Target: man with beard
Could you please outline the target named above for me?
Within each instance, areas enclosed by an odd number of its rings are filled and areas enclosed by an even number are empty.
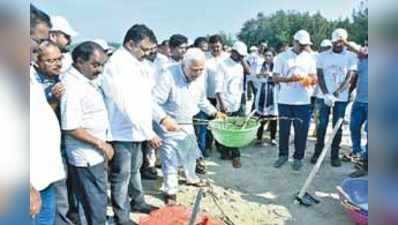
[[[155,44],[153,40],[154,35],[153,31],[143,24],[135,24],[126,33],[122,46],[113,53],[105,67],[102,82],[102,86],[106,99],[109,114],[111,129],[108,138],[111,140],[115,150],[115,156],[110,165],[111,194],[113,209],[115,213],[115,224],[120,225],[134,224],[130,219],[130,210],[148,213],[157,208],[146,203],[142,186],[140,169],[141,169],[143,157],[143,147],[148,144],[155,149],[160,148],[160,138],[154,133],[152,125],[152,114],[153,108],[151,91],[154,85],[153,75],[145,64],[145,61],[153,50]]]
[[[333,125],[334,127],[339,118],[344,118],[349,96],[349,83],[357,70],[357,65],[358,61],[356,55],[345,49],[344,39],[345,41],[348,35],[346,30],[339,28],[332,33],[332,41],[333,47],[329,50],[319,54],[317,63],[318,71],[319,85],[321,92],[318,96],[318,103],[320,107],[318,119],[319,123],[317,129],[317,140],[314,153],[311,160],[311,163],[315,164],[324,146],[324,141],[328,125],[330,112],[333,112]],[[334,167],[341,167],[341,162],[339,156],[339,150],[342,137],[342,129],[340,128],[333,140],[331,151],[331,165]]]
[[[171,64],[181,62],[185,53],[188,47],[188,38],[185,36],[181,34],[175,34],[171,36],[169,40],[169,45],[171,56],[171,60],[170,58]]]

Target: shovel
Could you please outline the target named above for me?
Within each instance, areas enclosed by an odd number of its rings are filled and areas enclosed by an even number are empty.
[[[203,191],[204,190],[200,189],[196,197],[195,203],[194,204],[194,208],[193,206],[191,217],[189,222],[188,225],[195,225],[196,223],[196,219],[198,215],[200,210],[200,206],[201,200],[203,196]]]
[[[296,196],[296,202],[297,202],[302,205],[309,207],[315,204],[321,203],[320,202],[320,201],[308,193],[306,192],[308,188],[312,182],[315,176],[318,172],[323,161],[327,153],[330,148],[334,138],[336,135],[344,120],[343,118],[340,118],[337,122],[335,126],[331,135],[329,136],[324,148],[323,149],[315,165],[306,180],[302,188],[298,194]]]

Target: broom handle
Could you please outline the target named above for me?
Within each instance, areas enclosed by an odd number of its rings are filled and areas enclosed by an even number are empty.
[[[298,196],[299,198],[303,198],[304,194],[305,194],[307,189],[311,183],[313,179],[319,170],[322,163],[327,153],[330,148],[334,138],[336,135],[344,120],[343,118],[339,118],[333,130],[332,135],[329,136],[325,146],[320,155],[315,165],[310,174],[307,178],[304,184],[304,185],[300,191]]]

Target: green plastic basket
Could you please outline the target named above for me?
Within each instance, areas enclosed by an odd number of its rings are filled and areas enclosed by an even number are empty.
[[[209,122],[209,127],[215,139],[221,144],[228,147],[240,148],[248,145],[256,138],[256,134],[259,127],[260,127],[260,123],[255,119],[251,118],[244,129],[240,129],[247,118],[243,117],[229,117],[224,120],[216,119]]]

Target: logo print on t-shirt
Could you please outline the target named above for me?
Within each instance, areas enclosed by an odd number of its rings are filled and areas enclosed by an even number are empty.
[[[329,65],[331,66],[327,66],[324,71],[325,71],[325,75],[329,77],[336,85],[339,85],[344,81],[345,77],[345,72],[343,67],[336,65]]]
[[[227,83],[227,93],[233,95],[235,93],[242,92],[243,86],[242,82],[240,77],[236,76],[233,76]]]

